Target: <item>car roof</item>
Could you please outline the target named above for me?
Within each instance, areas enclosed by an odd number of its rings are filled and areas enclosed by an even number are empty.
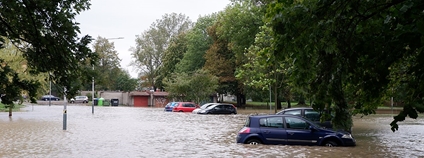
[[[282,111],[287,110],[292,110],[305,109],[314,109],[311,107],[296,107],[294,108],[287,108],[282,110]]]
[[[282,115],[274,114],[267,114],[265,115],[251,115],[248,117],[253,118],[262,118],[273,117],[277,116],[280,117],[285,116],[296,117],[303,118],[301,117],[296,115],[286,114],[280,114]]]

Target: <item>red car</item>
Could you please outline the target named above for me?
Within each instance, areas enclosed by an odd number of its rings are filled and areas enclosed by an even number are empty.
[[[192,102],[178,102],[178,104],[173,107],[173,112],[191,112],[197,108],[198,108],[198,105]]]

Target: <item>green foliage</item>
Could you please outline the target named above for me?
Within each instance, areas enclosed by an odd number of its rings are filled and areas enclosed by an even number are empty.
[[[136,89],[137,85],[137,79],[131,78],[130,74],[126,71],[121,70],[121,72],[115,76],[114,88],[113,89],[122,91],[127,92],[134,91]]]
[[[131,48],[132,56],[135,60],[132,65],[139,68],[139,73],[147,79],[148,86],[152,86],[157,87],[155,79],[159,76],[159,69],[162,65],[166,49],[168,48],[170,44],[172,39],[182,33],[184,33],[191,28],[192,22],[185,15],[181,14],[171,13],[173,14],[166,14],[160,19],[156,20],[156,22],[152,23],[151,27],[140,35],[136,36],[136,48]]]
[[[171,42],[169,46],[166,50],[163,57],[163,62],[160,66],[158,72],[159,70],[159,75],[156,79],[156,86],[161,87],[162,89],[163,85],[163,82],[162,82],[164,78],[168,78],[175,72],[176,66],[182,59],[187,50],[187,35],[184,33],[182,33],[177,36],[171,39]]]
[[[419,30],[422,19],[423,2],[416,0],[394,1],[339,1],[333,0],[325,1],[304,0],[306,1],[282,1],[275,3],[268,3],[267,20],[279,38],[275,48],[276,51],[288,54],[294,61],[293,75],[300,80],[295,80],[296,84],[309,83],[315,104],[313,108],[320,108],[334,103],[335,118],[333,122],[337,128],[347,129],[351,127],[351,119],[350,115],[355,113],[372,114],[391,89],[402,89],[403,97],[397,99],[405,101],[404,111],[397,116],[392,124],[392,129],[397,129],[397,121],[404,120],[404,117],[408,116],[413,118],[417,116],[413,103],[423,99],[421,94],[423,86],[419,84],[423,77],[421,68],[424,64],[422,59],[422,31]],[[355,107],[355,112],[350,111],[351,107]]]
[[[204,56],[206,52],[210,47],[213,41],[208,35],[207,30],[210,27],[216,22],[217,18],[216,13],[211,15],[202,17],[199,17],[193,28],[188,32],[186,37],[187,39],[187,49],[184,56],[181,60],[176,66],[176,72],[184,72],[188,73],[200,69],[204,66],[205,62]]]
[[[41,73],[52,73],[51,77],[54,82],[62,87],[68,87],[70,93],[76,93],[75,89],[70,88],[75,81],[81,79],[84,73],[84,69],[80,63],[89,63],[94,64],[97,59],[96,54],[92,53],[87,46],[92,40],[90,36],[84,36],[80,39],[78,23],[75,20],[75,16],[81,12],[89,8],[90,4],[88,0],[80,0],[58,1],[53,2],[45,0],[39,1],[22,1],[6,0],[1,2],[0,9],[0,48],[5,47],[5,39],[10,40],[22,53],[27,62],[21,65],[26,65],[29,74],[37,75]],[[21,78],[16,71],[10,69],[7,64],[2,60],[1,74],[3,80],[0,84],[2,91],[0,94],[5,94],[6,98],[2,98],[2,103],[11,104],[10,99],[21,95],[22,90],[28,91],[29,98],[35,102],[36,92],[39,85],[38,81]]]
[[[119,59],[117,51],[115,49],[114,43],[109,41],[107,38],[99,37],[95,40],[94,47],[94,52],[98,54],[99,59],[99,63],[93,65],[94,72],[96,85],[95,88],[99,90],[118,90],[115,87],[117,80],[117,76],[120,76],[120,74],[124,74],[121,69],[120,67],[120,63],[121,59]]]
[[[171,78],[167,78],[164,82],[166,91],[170,94],[168,97],[173,98],[184,101],[193,101],[197,103],[201,103],[202,101],[209,100],[209,97],[215,94],[218,87],[218,78],[210,74],[206,71],[202,70],[196,70],[193,74],[181,73],[174,73]]]

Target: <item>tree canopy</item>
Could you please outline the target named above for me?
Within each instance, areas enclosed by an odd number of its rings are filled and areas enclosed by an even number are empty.
[[[159,75],[159,69],[163,62],[164,53],[170,44],[172,39],[182,33],[186,32],[191,27],[192,23],[185,14],[179,14],[174,13],[170,14],[165,14],[161,19],[157,19],[156,22],[152,23],[150,28],[142,33],[141,35],[138,35],[135,41],[136,43],[136,47],[131,48],[132,54],[133,60],[134,58],[133,65],[139,69],[139,74],[142,76],[146,76],[147,81],[151,87],[156,87],[156,79]]]
[[[296,82],[308,83],[311,87],[311,91],[314,101],[314,108],[319,109],[327,108],[334,103],[333,108],[336,114],[333,120],[337,128],[347,129],[352,126],[351,117],[354,113],[368,114],[375,113],[375,109],[381,104],[386,92],[393,88],[404,87],[400,93],[406,93],[405,98],[398,98],[405,103],[404,110],[395,118],[391,125],[393,131],[398,129],[397,122],[404,120],[406,116],[417,118],[417,112],[424,112],[423,97],[421,92],[424,85],[420,82],[423,78],[422,66],[424,61],[422,50],[423,16],[422,11],[424,6],[422,1],[416,0],[381,1],[366,1],[362,0],[350,1],[338,1],[334,0],[324,1],[304,0],[306,1],[283,1],[275,3],[270,3],[267,12],[267,19],[279,37],[275,49],[278,53],[282,53],[287,57],[292,58],[295,69],[294,74],[298,76]],[[391,84],[389,83],[401,83],[402,85]],[[356,111],[350,111],[353,107]],[[307,74],[312,72],[313,76]]]
[[[75,20],[75,16],[82,11],[89,9],[90,4],[88,0],[48,1],[43,1],[23,0],[21,1],[9,0],[0,1],[0,47],[3,48],[6,40],[10,40],[22,53],[27,62],[26,64],[28,72],[33,74],[44,73],[50,73],[53,80],[59,85],[72,89],[71,86],[74,81],[83,78],[86,70],[80,63],[87,63],[94,64],[97,59],[97,55],[93,53],[87,46],[91,41],[91,37],[87,35],[80,38],[78,37],[80,32],[78,24]],[[13,88],[6,82],[0,82],[0,87],[7,89],[11,88],[14,93],[8,93],[7,97],[2,97],[2,102],[8,104],[10,100],[5,98],[10,98],[18,96],[19,90],[28,90],[32,101],[35,101],[35,96],[36,84],[26,84],[26,86],[18,86],[20,82],[25,82],[19,76],[15,76],[13,72],[3,71],[7,69],[8,64],[3,62],[0,73],[3,78],[9,81],[13,81],[15,88]],[[68,93],[76,93],[72,91]]]

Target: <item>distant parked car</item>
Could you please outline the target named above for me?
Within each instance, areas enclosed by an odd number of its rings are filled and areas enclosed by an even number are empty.
[[[72,103],[88,103],[88,97],[86,96],[76,96],[75,98],[71,98],[69,102]]]
[[[261,115],[249,116],[244,127],[240,130],[236,139],[237,143],[250,144],[254,145],[261,144],[270,144],[293,145],[313,145],[333,147],[336,146],[356,146],[356,142],[350,133],[343,131],[335,131],[323,128],[309,120],[299,116],[285,114],[287,115]]]
[[[329,118],[323,122],[320,121],[320,118],[322,113],[326,113],[330,115],[331,116],[328,111],[319,112],[310,107],[301,107],[299,108],[291,108],[285,109],[281,111],[276,113],[277,114],[286,114],[297,115],[303,117],[304,117],[323,127],[331,129],[333,128],[333,126],[331,122],[331,118]]]
[[[199,114],[237,114],[237,111],[235,106],[231,104],[221,103],[217,104],[214,104],[210,106],[205,109],[200,110],[198,113]]]
[[[41,97],[41,100],[46,101],[50,100],[59,101],[60,99],[61,98],[51,95],[45,95]]]
[[[218,104],[216,103],[206,103],[201,106],[199,107],[201,108],[196,108],[196,109],[191,112],[195,114],[196,114],[201,110],[203,110],[209,107],[210,106],[215,105],[213,104]]]
[[[173,112],[191,112],[197,108],[198,108],[198,105],[192,102],[178,102],[173,108]]]
[[[164,111],[168,112],[172,112],[173,111],[173,107],[179,103],[177,102],[168,102],[170,103],[166,104]]]

